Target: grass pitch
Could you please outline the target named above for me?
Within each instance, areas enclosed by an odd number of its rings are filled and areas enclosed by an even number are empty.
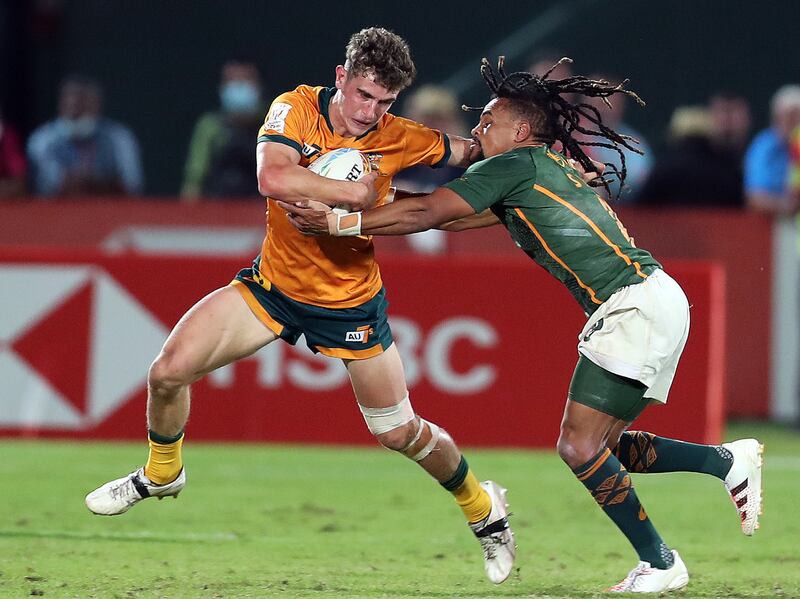
[[[190,436],[184,452],[190,480],[180,499],[148,500],[121,517],[91,516],[83,505],[83,494],[110,478],[123,475],[142,463],[146,450],[143,444],[63,443],[7,440],[0,443],[2,492],[0,503],[0,597],[154,598],[277,597],[405,598],[508,597],[600,597],[602,589],[620,580],[637,562],[635,553],[553,452],[465,451],[478,477],[493,478],[508,487],[518,545],[518,569],[506,583],[496,587],[484,579],[480,549],[451,499],[417,467],[384,450],[237,445],[192,445]],[[736,513],[719,480],[690,474],[633,475],[639,496],[668,544],[679,549],[691,573],[690,585],[681,598],[800,598],[800,435],[759,425],[739,425],[730,429],[727,438],[756,435],[766,442],[764,484],[766,501],[761,530],[751,539],[740,534]]]

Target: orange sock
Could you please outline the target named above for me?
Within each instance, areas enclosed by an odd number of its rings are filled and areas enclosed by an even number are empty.
[[[488,493],[483,489],[475,476],[470,469],[463,484],[453,492],[457,503],[467,518],[468,523],[479,522],[487,517],[491,510],[491,499]]]
[[[476,523],[486,518],[489,514],[492,506],[490,496],[481,486],[469,467],[467,461],[462,457],[460,463],[453,476],[448,480],[440,484],[453,494],[457,503],[467,518],[468,523]]]
[[[156,485],[166,484],[176,479],[183,467],[181,451],[184,436],[182,432],[175,438],[165,438],[150,431],[148,442],[150,448],[147,462],[144,469],[145,476]]]

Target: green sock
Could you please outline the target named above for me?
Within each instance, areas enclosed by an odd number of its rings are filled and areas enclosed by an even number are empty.
[[[631,473],[694,472],[710,474],[724,480],[732,465],[733,459],[730,451],[720,446],[694,444],[656,436],[651,433],[636,431],[629,431],[622,434],[620,441],[614,452],[618,459]]]
[[[642,561],[649,562],[652,567],[666,569],[673,565],[674,559],[671,552],[655,529],[640,503],[631,483],[630,475],[621,463],[609,450],[605,449],[588,462],[573,470],[578,479],[585,485],[602,509],[612,520],[633,546]]]

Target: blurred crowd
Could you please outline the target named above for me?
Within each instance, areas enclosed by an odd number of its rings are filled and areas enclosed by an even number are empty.
[[[754,131],[750,102],[743,96],[720,90],[703,104],[675,107],[664,138],[651,143],[625,120],[627,99],[616,99],[612,105],[592,100],[607,126],[638,141],[639,152],[623,150],[627,179],[622,189],[617,181],[611,184],[610,197],[622,205],[744,208],[781,215],[793,214],[800,204],[800,84],[788,84],[775,91],[770,104],[771,123],[761,131]],[[27,139],[0,113],[0,198],[28,198],[36,200],[68,196],[102,196],[141,195],[146,191],[139,144],[134,131],[103,113],[103,89],[99,82],[81,75],[70,75],[60,85],[54,117],[31,132]],[[254,137],[270,99],[264,92],[258,66],[247,59],[232,59],[223,65],[218,84],[219,105],[199,117],[187,145],[180,199],[186,202],[213,199],[256,197]],[[423,85],[404,95],[393,112],[455,135],[469,135],[469,127],[455,93],[440,85]],[[398,186],[414,191],[428,191],[460,174],[453,168],[435,170],[417,167],[397,176]],[[622,168],[621,156],[606,147],[590,147],[592,159]],[[557,63],[557,54],[531,59],[529,71],[541,75]],[[422,251],[437,251],[442,241],[435,232],[414,241]],[[572,76],[569,63],[561,63],[548,77],[559,79]],[[592,77],[618,82],[613,74],[595,73]]]

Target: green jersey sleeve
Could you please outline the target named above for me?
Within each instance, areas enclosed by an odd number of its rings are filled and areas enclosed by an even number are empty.
[[[527,158],[527,153],[512,152],[494,156],[471,165],[462,176],[443,185],[459,195],[479,213],[507,198],[518,190],[521,183],[535,178],[536,168],[533,162]]]

